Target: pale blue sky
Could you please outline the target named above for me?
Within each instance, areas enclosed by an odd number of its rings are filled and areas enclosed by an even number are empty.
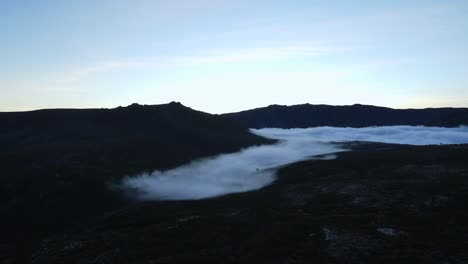
[[[193,108],[213,113],[231,112],[273,104],[370,104],[394,107],[413,107],[468,106],[468,0],[430,1],[386,1],[312,0],[292,1],[152,0],[86,0],[81,1],[43,0],[0,0],[0,111],[12,111],[45,108],[70,108],[113,107],[134,103],[155,104],[179,101]]]

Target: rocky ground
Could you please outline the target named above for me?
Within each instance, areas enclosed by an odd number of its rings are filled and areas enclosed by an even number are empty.
[[[285,263],[468,263],[468,158],[468,145],[426,146],[411,146],[368,143],[351,143],[346,145],[355,151],[339,153],[337,159],[304,161],[286,166],[280,169],[277,182],[262,190],[197,201],[183,201],[134,203],[73,227],[64,232],[43,240],[32,256],[24,256],[28,263]],[[16,263],[5,248],[3,263]]]

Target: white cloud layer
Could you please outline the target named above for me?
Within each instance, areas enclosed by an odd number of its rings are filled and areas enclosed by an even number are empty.
[[[313,140],[321,142],[365,141],[387,143],[419,145],[442,144],[455,144],[468,143],[468,127],[465,126],[453,128],[414,126],[385,126],[381,127],[352,128],[322,127],[300,129],[298,128],[292,129],[283,129],[271,128],[252,130],[255,134],[274,139]]]
[[[146,200],[187,200],[209,198],[231,193],[244,192],[258,189],[270,184],[274,181],[277,168],[282,165],[306,159],[327,159],[334,158],[333,154],[344,150],[329,142],[362,141],[368,141],[390,143],[411,144],[415,145],[468,143],[468,127],[450,128],[399,126],[389,127],[347,128],[324,127],[301,129],[280,129],[272,128],[252,130],[253,133],[266,137],[282,140],[279,144],[247,148],[237,153],[220,155],[212,158],[198,160],[186,165],[167,171],[158,171],[125,178],[121,186],[137,199]]]
[[[156,171],[150,174],[144,174],[124,179],[123,186],[139,199],[146,200],[180,200],[208,198],[227,194],[255,190],[270,184],[275,180],[275,173],[278,166],[309,158],[326,159],[332,158],[328,156],[315,156],[344,151],[335,145],[322,143],[302,138],[295,140],[291,138],[278,144],[247,148],[237,153],[220,155],[212,158],[198,160],[186,165],[167,171]]]

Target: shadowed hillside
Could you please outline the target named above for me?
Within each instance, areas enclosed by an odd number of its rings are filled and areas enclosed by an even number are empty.
[[[384,126],[395,125],[419,125],[432,126],[453,127],[468,124],[468,108],[439,108],[417,109],[397,109],[357,104],[349,106],[339,106],[303,104],[290,106],[272,105],[267,107],[254,109],[235,113],[223,114],[226,118],[237,122],[245,127],[252,128],[264,128],[268,127],[285,128],[301,128],[321,126],[352,127]]]
[[[467,193],[468,187],[467,145],[427,146],[413,146],[366,143],[347,143],[354,151],[340,153],[335,160],[312,160],[299,162],[282,168],[279,172],[279,181],[258,191],[234,194],[212,199],[196,201],[148,202],[134,205],[105,216],[81,230],[50,238],[43,243],[31,263],[234,263],[328,263],[332,264],[371,263],[391,264],[396,263],[467,263],[468,229]]]
[[[2,237],[0,247],[6,242],[16,250],[27,247],[32,238],[40,238],[45,234],[59,230],[73,222],[82,221],[95,214],[118,207],[125,203],[119,192],[112,191],[107,187],[124,176],[157,169],[162,170],[174,167],[198,158],[228,152],[233,152],[245,147],[270,141],[250,133],[245,129],[232,124],[221,117],[193,110],[175,102],[165,105],[143,106],[135,104],[128,107],[121,107],[114,109],[60,109],[25,112],[0,113],[0,166],[2,170],[0,174],[0,208],[2,215],[0,224]],[[24,246],[16,246],[12,241],[24,242]]]

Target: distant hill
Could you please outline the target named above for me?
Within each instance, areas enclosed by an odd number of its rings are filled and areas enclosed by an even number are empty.
[[[271,141],[250,133],[246,129],[227,121],[222,117],[194,110],[174,102],[169,104],[146,106],[136,104],[126,107],[111,109],[57,109],[22,112],[0,113],[0,209],[2,216],[0,221],[2,237],[1,242],[11,241],[12,237],[19,241],[30,241],[33,236],[40,238],[43,234],[56,230],[69,223],[122,205],[123,200],[119,192],[111,191],[108,185],[119,180],[124,176],[157,169],[162,170],[178,166],[194,159],[238,150],[253,145],[267,143]]]
[[[268,127],[285,128],[301,128],[323,126],[350,127],[386,126],[393,125],[419,125],[432,126],[453,127],[463,125],[468,125],[468,108],[438,108],[416,109],[394,109],[390,108],[358,104],[347,106],[313,105],[308,104],[290,106],[272,105],[265,107],[234,113],[229,113],[222,116],[239,124],[245,127],[252,128],[264,128]]]
[[[19,153],[41,148],[52,149],[61,149],[69,147],[78,148],[105,148],[110,145],[114,148],[123,147],[127,148],[132,146],[139,151],[138,144],[142,143],[147,148],[155,144],[159,147],[159,151],[164,150],[166,156],[171,151],[186,151],[200,147],[209,152],[216,152],[230,146],[241,147],[261,142],[262,139],[239,126],[231,123],[218,116],[194,110],[179,103],[174,102],[163,105],[142,105],[134,104],[127,107],[120,107],[113,109],[52,109],[23,112],[0,113],[0,143],[3,151]],[[131,153],[131,156],[138,155],[140,153]],[[161,167],[171,166],[170,163]],[[120,153],[128,156],[130,153]]]

